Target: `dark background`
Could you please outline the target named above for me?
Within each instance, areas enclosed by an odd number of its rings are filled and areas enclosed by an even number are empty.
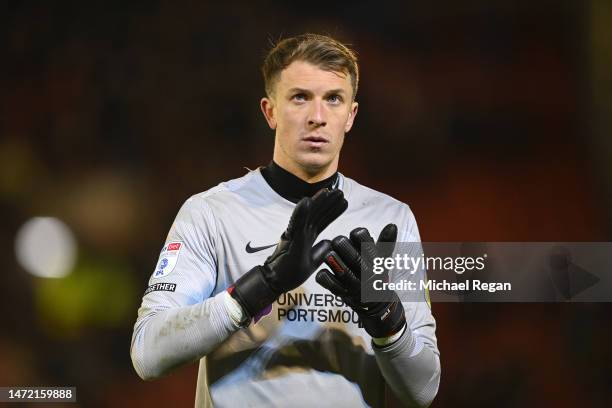
[[[197,369],[193,364],[151,384],[138,379],[129,359],[130,337],[140,299],[173,218],[185,198],[270,161],[274,139],[257,106],[264,90],[259,67],[272,39],[304,32],[328,33],[354,46],[360,57],[359,115],[342,152],[340,172],[408,203],[416,215],[423,241],[612,241],[612,144],[611,140],[612,4],[606,1],[503,1],[373,3],[369,2],[203,2],[3,2],[0,8],[0,202],[1,213],[0,242],[4,248],[0,303],[4,317],[0,337],[0,386],[76,385],[81,406],[193,406]],[[433,304],[442,363],[442,381],[434,406],[611,406],[610,304]],[[33,216],[57,216],[73,230],[79,245],[78,261],[72,274],[60,280],[31,277],[15,260],[15,236],[20,226]]]

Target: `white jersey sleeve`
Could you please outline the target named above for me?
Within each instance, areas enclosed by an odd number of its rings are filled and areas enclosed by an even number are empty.
[[[378,364],[387,382],[402,401],[415,406],[427,406],[432,402],[438,390],[441,372],[441,368],[435,333],[436,324],[432,314],[426,294],[422,292],[422,300],[414,302],[403,302],[406,315],[407,325],[406,329],[400,338],[392,344],[384,347],[373,346]],[[406,227],[399,236],[399,242],[420,242],[420,236],[414,215],[406,204]],[[426,270],[420,269],[421,279],[426,279]]]
[[[204,198],[200,195],[189,198],[180,210],[171,228],[142,300],[134,330],[131,348],[131,357],[137,373],[145,380],[160,377],[179,365],[201,358],[223,341],[238,328],[229,317],[226,305],[228,294],[224,291],[210,298],[215,287],[217,266],[215,252],[216,238],[215,221],[213,215]]]

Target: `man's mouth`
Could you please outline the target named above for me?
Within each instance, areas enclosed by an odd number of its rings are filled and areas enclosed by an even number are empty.
[[[316,147],[320,147],[329,142],[327,139],[321,136],[309,136],[302,139],[305,141],[308,145]]]

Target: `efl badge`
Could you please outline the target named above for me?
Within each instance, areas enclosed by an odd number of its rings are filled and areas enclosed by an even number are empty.
[[[182,242],[169,242],[162,250],[158,262],[152,277],[157,278],[165,277],[172,272],[176,265],[180,251],[182,247]]]

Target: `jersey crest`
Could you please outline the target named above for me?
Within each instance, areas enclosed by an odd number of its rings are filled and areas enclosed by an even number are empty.
[[[152,277],[155,279],[167,276],[173,271],[176,265],[183,243],[181,242],[169,242],[162,250],[159,259]]]

